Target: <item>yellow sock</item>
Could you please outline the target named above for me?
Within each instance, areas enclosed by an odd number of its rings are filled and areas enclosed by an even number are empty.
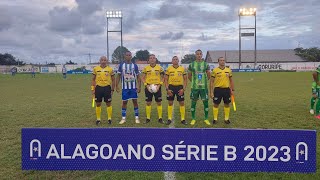
[[[184,120],[185,120],[185,106],[180,106],[180,109],[181,121]]]
[[[162,118],[162,105],[158,106],[157,105],[158,115],[159,119]]]
[[[217,108],[213,107],[213,112],[214,120],[218,120],[218,116],[219,108]]]
[[[147,104],[146,109],[146,113],[147,119],[150,119],[151,115],[151,106],[148,106]]]
[[[101,105],[100,107],[96,107],[96,116],[97,120],[101,120]]]
[[[173,106],[168,105],[168,119],[171,120],[172,120],[172,116]]]
[[[231,107],[224,107],[225,119],[225,120],[229,120],[230,108]]]
[[[112,118],[112,106],[109,106],[108,108],[107,106],[107,110],[108,120],[111,120]]]

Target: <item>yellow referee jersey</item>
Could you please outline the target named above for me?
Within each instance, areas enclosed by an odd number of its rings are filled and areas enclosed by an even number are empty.
[[[149,65],[145,67],[142,72],[145,74],[145,82],[148,84],[162,84],[161,78],[161,74],[163,74],[164,73],[163,68],[159,65],[155,65],[157,66],[152,67]]]
[[[218,68],[214,68],[211,74],[211,77],[215,78],[214,81],[214,87],[227,88],[231,87],[230,86],[230,79],[228,78],[232,77],[232,72],[230,68],[225,67],[224,69],[220,69],[220,67],[216,67]]]
[[[113,69],[109,66],[105,66],[107,67],[103,68],[100,66],[95,66],[93,70],[93,74],[96,75],[96,80],[95,78],[96,85],[104,87],[104,86],[108,86],[112,84],[112,81],[111,76],[115,75],[114,74]]]
[[[168,76],[168,84],[174,85],[175,86],[179,85],[183,85],[184,81],[183,76],[187,74],[186,73],[184,67],[180,66],[176,68],[172,65],[171,67],[170,65],[166,71],[166,75]]]

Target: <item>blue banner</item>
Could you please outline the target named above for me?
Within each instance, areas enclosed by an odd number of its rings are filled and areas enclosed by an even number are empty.
[[[67,71],[67,74],[92,74],[92,71],[88,70],[78,71],[74,70],[71,70]]]
[[[316,172],[316,131],[310,130],[255,130],[233,129],[198,129],[192,128],[188,129],[154,128],[114,128],[68,129],[22,128],[22,170],[109,170],[122,171],[126,170],[149,171],[203,172],[293,172],[312,173]]]
[[[232,69],[232,72],[261,72],[261,69]]]

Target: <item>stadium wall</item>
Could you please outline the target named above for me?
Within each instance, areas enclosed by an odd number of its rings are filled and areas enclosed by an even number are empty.
[[[314,71],[320,64],[320,62],[302,62],[278,63],[274,62],[276,63],[257,63],[257,64],[255,69],[259,69],[262,71],[295,71],[299,72],[306,71]],[[62,69],[63,65],[50,66],[40,65],[34,65],[33,67],[35,68],[35,72],[44,73],[62,73]],[[31,71],[32,65],[17,66],[9,66],[1,65],[0,68],[0,73],[3,74],[11,73],[11,68],[16,67],[18,72],[19,73],[31,73]],[[82,69],[84,68],[85,70],[92,71],[95,66],[98,66],[95,64],[92,64],[88,65],[65,65],[67,71],[74,70],[79,68]],[[254,69],[254,63],[242,63],[240,70],[241,69]],[[228,66],[232,69],[239,69],[239,64],[237,63],[227,63],[226,65]],[[138,64],[138,67],[140,71],[148,64]],[[216,63],[209,63],[211,69],[218,66],[218,64]],[[118,67],[118,64],[110,64],[111,67],[116,71]],[[168,64],[161,64],[161,65],[165,70],[168,66]],[[181,64],[183,67],[188,68],[189,64]]]

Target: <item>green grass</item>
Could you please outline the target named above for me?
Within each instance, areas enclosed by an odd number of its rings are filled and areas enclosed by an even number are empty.
[[[37,74],[35,80],[28,74],[17,74],[14,78],[9,75],[0,75],[0,178],[13,179],[163,179],[164,175],[162,172],[142,172],[130,171],[124,172],[102,171],[61,171],[57,172],[43,171],[21,171],[21,127],[95,127],[95,111],[91,106],[90,84],[91,76],[87,75],[69,75],[65,81],[60,74]],[[256,128],[279,129],[314,129],[319,130],[320,123],[309,114],[309,105],[311,89],[311,73],[234,73],[235,91],[237,106],[237,112],[231,112],[231,125],[225,125],[222,120],[223,116],[222,106],[219,112],[219,121],[215,126],[207,127],[201,120],[193,127],[200,128]],[[176,179],[227,179],[231,178],[238,179],[320,179],[320,171],[315,174],[273,173],[176,173]],[[121,94],[115,93],[113,97],[113,127],[123,127],[114,122],[121,119]],[[130,127],[146,127],[142,124],[138,125],[134,124],[133,108],[132,103],[128,103],[128,120],[125,126]],[[144,93],[141,93],[139,99],[141,121],[144,121],[145,113]],[[154,103],[152,113],[153,120],[147,127],[167,127],[156,122],[156,108]],[[203,103],[197,102],[197,117],[203,117]],[[103,106],[102,117],[103,121],[102,128],[107,128],[105,104]],[[191,117],[190,108],[190,99],[186,98],[187,113],[185,117]],[[164,119],[167,119],[167,100],[163,104]],[[180,119],[179,109],[175,107],[175,119]],[[175,128],[187,127],[176,122]],[[210,108],[208,119],[212,120],[212,108]],[[317,159],[319,162],[319,145],[318,143]],[[185,97],[189,96],[190,91],[187,91]],[[209,105],[212,107],[212,100]],[[316,168],[319,169],[319,163]]]

